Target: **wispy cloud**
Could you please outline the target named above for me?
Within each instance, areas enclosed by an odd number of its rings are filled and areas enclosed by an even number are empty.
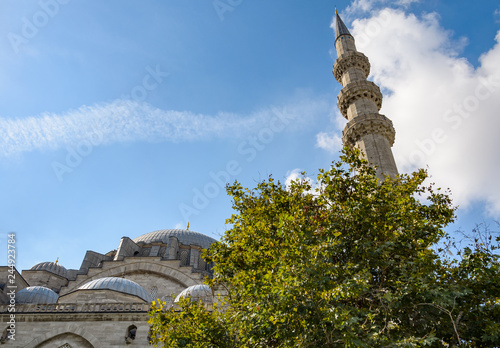
[[[213,138],[238,138],[267,126],[270,119],[277,114],[286,114],[287,119],[292,121],[288,130],[300,129],[301,125],[308,121],[303,116],[308,115],[309,120],[319,114],[326,112],[329,106],[326,102],[319,100],[304,100],[299,103],[277,107],[271,107],[246,115],[240,115],[232,113],[220,113],[213,115],[196,114],[188,111],[163,110],[145,103],[123,100],[117,100],[110,103],[84,107],[61,114],[47,114],[19,119],[0,118],[0,156],[9,156],[35,150],[51,150],[78,143],[90,139],[98,133],[101,145],[119,142],[139,141],[158,142],[162,141],[171,142],[206,140]]]

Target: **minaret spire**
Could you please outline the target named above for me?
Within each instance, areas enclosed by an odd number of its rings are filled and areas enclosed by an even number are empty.
[[[335,41],[337,41],[340,36],[344,35],[348,35],[352,37],[348,29],[344,23],[343,22],[338,13],[337,9],[335,9],[336,17],[336,28],[335,32],[336,34]]]
[[[392,122],[386,117],[378,113],[382,104],[382,95],[378,86],[372,82],[367,80],[370,70],[370,63],[365,55],[357,51],[354,39],[338,14],[336,9],[336,30],[335,45],[338,57],[333,67],[333,73],[337,81],[342,84],[343,88],[338,96],[338,107],[342,114],[348,121],[343,133],[343,141],[345,145],[358,148],[371,165],[377,168],[377,177],[383,179],[385,175],[395,177],[398,173],[391,149],[395,138],[395,132]]]

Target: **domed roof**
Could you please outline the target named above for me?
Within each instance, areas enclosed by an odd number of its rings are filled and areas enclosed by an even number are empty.
[[[148,302],[154,301],[148,291],[135,282],[128,279],[115,277],[104,277],[89,282],[79,287],[78,290],[112,290],[128,294],[137,296]]]
[[[155,243],[162,243],[167,244],[169,237],[173,236],[177,238],[179,242],[185,245],[198,245],[205,249],[208,249],[210,245],[216,241],[216,240],[200,233],[188,230],[178,229],[168,229],[164,230],[160,230],[144,234],[132,240],[136,243],[142,243],[146,244]]]
[[[213,302],[213,298],[212,291],[209,286],[203,284],[191,286],[185,289],[175,298],[174,303],[178,303],[182,298],[190,298],[192,302],[196,302],[200,300],[205,304],[210,304]]]
[[[58,299],[58,294],[52,290],[48,288],[41,286],[31,286],[21,290],[16,293],[16,303],[22,303],[45,304],[56,303]]]
[[[30,270],[38,271],[43,270],[56,274],[63,277],[67,278],[68,272],[66,268],[54,262],[43,262],[37,264],[30,268]]]

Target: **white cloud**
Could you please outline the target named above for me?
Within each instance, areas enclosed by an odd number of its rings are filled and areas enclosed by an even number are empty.
[[[350,5],[346,7],[342,14],[343,21],[350,21],[355,18],[359,18],[359,17],[377,10],[382,7],[403,8],[408,8],[411,4],[416,3],[421,1],[419,0],[353,0]],[[334,20],[331,27],[334,28]]]
[[[380,2],[380,0],[355,0],[346,8],[346,12],[349,14],[363,12],[369,12],[374,6],[377,2]]]
[[[179,222],[175,225],[174,229],[186,229],[187,227],[184,222]]]
[[[103,144],[132,141],[145,141],[154,142],[163,141],[174,142],[204,140],[216,137],[224,138],[245,136],[250,133],[257,132],[266,127],[271,127],[270,122],[274,119],[283,130],[297,130],[319,114],[327,113],[329,106],[326,101],[305,99],[297,103],[280,107],[272,107],[247,115],[241,115],[229,113],[220,113],[214,116],[198,114],[184,111],[161,110],[148,104],[122,100],[118,100],[107,104],[87,106],[59,115],[55,114],[47,114],[21,119],[13,119],[0,118],[0,156],[10,156],[29,151],[56,149],[86,141],[97,142]]]
[[[290,186],[292,181],[295,181],[303,176],[300,174],[304,171],[298,168],[297,168],[287,172],[286,177],[285,184],[287,187]]]
[[[331,153],[335,153],[341,150],[343,146],[341,137],[336,133],[329,134],[325,132],[322,132],[317,134],[316,139],[316,146],[320,148],[324,149]]]
[[[498,23],[500,23],[500,8],[499,8],[495,10],[494,13],[495,21]]]
[[[333,106],[330,112],[330,118],[332,125],[332,131],[321,132],[316,135],[316,147],[323,149],[327,151],[332,154],[337,153],[342,149],[343,145],[341,135],[346,122],[346,120],[342,115],[338,109],[337,106]]]
[[[286,187],[290,187],[292,182],[292,181],[296,181],[298,180],[302,182],[307,182],[311,185],[311,189],[307,193],[314,194],[315,194],[316,185],[311,178],[302,176],[303,171],[299,168],[297,168],[287,172],[285,182]]]
[[[412,4],[413,3],[419,2],[421,0],[397,0],[396,3],[398,5],[400,5],[406,7]]]
[[[475,68],[465,59],[458,55],[466,40],[454,42],[449,33],[441,27],[435,13],[420,17],[392,9],[385,9],[366,19],[354,21],[352,33],[355,38],[359,50],[367,55],[371,63],[371,78],[384,90],[384,100],[381,112],[393,120],[396,131],[396,141],[393,150],[400,172],[407,172],[417,167],[429,166],[433,181],[444,187],[451,187],[456,204],[465,206],[474,201],[481,200],[487,201],[490,213],[500,216],[500,186],[497,181],[500,170],[500,138],[497,133],[500,128],[500,64],[500,31],[496,38],[497,43],[480,57],[480,66]]]

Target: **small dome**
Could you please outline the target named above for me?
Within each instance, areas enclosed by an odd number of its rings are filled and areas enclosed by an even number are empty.
[[[124,278],[112,277],[104,277],[89,282],[81,286],[80,286],[78,290],[112,290],[128,294],[137,296],[146,301],[147,302],[153,302],[152,296],[151,296],[148,291],[135,282]]]
[[[16,293],[16,303],[22,303],[45,304],[56,303],[59,297],[57,293],[50,289],[42,286],[32,286],[23,289]]]
[[[64,267],[54,262],[41,262],[43,263],[39,263],[34,266],[30,268],[30,270],[37,271],[39,271],[44,270],[66,278],[67,278],[68,274],[68,270]]]
[[[190,298],[191,302],[196,302],[200,300],[205,304],[213,304],[213,296],[212,291],[209,286],[203,284],[191,286],[185,289],[175,298],[174,303],[178,303],[182,298]]]
[[[208,249],[212,243],[216,242],[216,240],[203,234],[196,232],[187,230],[179,229],[168,229],[164,230],[161,230],[150,232],[133,239],[134,243],[145,243],[143,244],[160,243],[167,244],[169,237],[173,236],[177,238],[179,242],[185,245],[199,245],[204,249]]]

